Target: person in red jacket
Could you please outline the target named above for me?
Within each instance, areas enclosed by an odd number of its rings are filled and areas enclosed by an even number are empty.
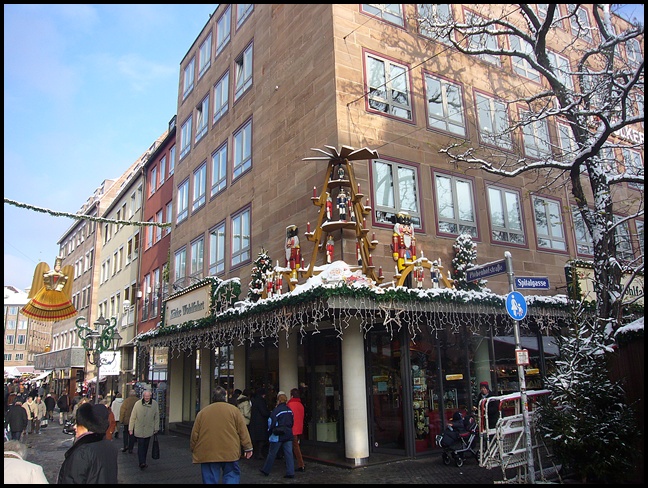
[[[305,466],[300,448],[300,439],[303,433],[304,411],[304,407],[301,401],[299,389],[293,388],[290,393],[292,398],[286,403],[293,413],[294,422],[293,425],[293,450],[297,463],[296,471],[305,472]]]

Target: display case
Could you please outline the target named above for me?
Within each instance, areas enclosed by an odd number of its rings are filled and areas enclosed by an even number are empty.
[[[416,436],[416,440],[427,440],[429,432],[429,418],[430,402],[427,379],[423,371],[418,368],[418,366],[412,366],[413,397],[413,417]]]

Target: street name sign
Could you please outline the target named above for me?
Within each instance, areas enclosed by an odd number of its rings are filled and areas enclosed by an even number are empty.
[[[516,288],[521,289],[549,289],[549,277],[515,277],[515,284]]]
[[[502,260],[489,263],[471,268],[466,271],[466,280],[470,282],[473,281],[495,275],[499,274],[506,273],[507,270],[506,265],[506,260]]]

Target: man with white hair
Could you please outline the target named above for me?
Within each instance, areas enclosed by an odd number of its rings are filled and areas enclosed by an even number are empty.
[[[42,467],[39,465],[26,461],[27,454],[28,450],[27,445],[17,440],[11,440],[4,443],[4,484],[49,484]]]
[[[129,435],[134,436],[137,440],[139,467],[142,469],[148,468],[146,462],[149,444],[152,436],[158,432],[160,419],[159,416],[159,407],[157,402],[152,399],[152,391],[147,389],[142,393],[142,400],[135,403],[129,421]]]

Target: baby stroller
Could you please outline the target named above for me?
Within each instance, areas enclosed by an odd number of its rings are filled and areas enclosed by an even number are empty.
[[[74,419],[69,419],[64,423],[63,432],[64,434],[71,435],[75,435],[76,433],[76,423]]]
[[[442,458],[444,464],[448,466],[453,458],[457,467],[461,467],[464,462],[464,453],[470,452],[479,460],[479,448],[476,440],[478,436],[478,424],[471,415],[465,421],[459,411],[454,413],[452,423],[448,425],[444,433],[436,436],[436,444],[443,449]]]

